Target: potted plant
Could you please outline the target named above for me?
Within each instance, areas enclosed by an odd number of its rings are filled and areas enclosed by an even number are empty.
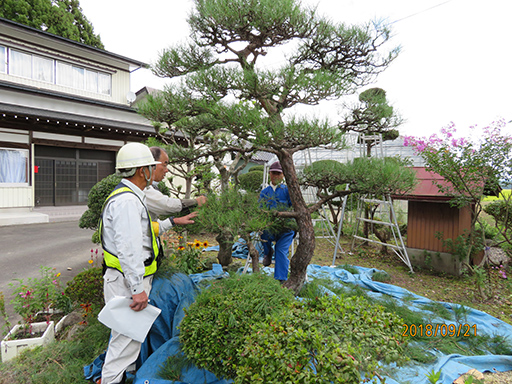
[[[59,279],[60,274],[55,274],[51,268],[45,267],[40,267],[41,278],[29,278],[26,283],[21,279],[17,279],[17,285],[9,284],[15,287],[13,297],[11,301],[14,311],[23,319],[9,331],[1,343],[1,357],[4,362],[16,356],[21,350],[49,343],[55,339],[55,323],[53,319],[57,313],[61,312],[66,305],[67,301],[64,296]]]

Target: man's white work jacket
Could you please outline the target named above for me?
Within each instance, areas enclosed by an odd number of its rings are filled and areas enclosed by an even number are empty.
[[[157,219],[159,216],[163,216],[182,211],[182,201],[176,198],[172,198],[164,194],[156,188],[157,183],[153,183],[153,184],[146,188],[144,191],[146,195],[146,204],[153,220]]]
[[[152,257],[152,238],[147,210],[145,204],[146,197],[143,191],[127,179],[121,181],[135,193],[122,193],[109,200],[105,206],[103,211],[102,240],[104,249],[117,256],[119,260],[123,273],[129,284],[132,294],[143,293],[143,280],[145,273],[144,261]],[[169,229],[173,226],[169,220],[159,221],[161,233]]]

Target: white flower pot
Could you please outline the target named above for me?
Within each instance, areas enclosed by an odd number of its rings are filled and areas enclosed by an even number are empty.
[[[44,333],[39,337],[22,339],[10,340],[10,336],[15,334],[22,325],[15,325],[7,335],[1,342],[1,354],[2,362],[5,362],[17,356],[22,350],[27,349],[34,348],[35,346],[48,344],[55,339],[55,326],[53,321],[48,322],[50,323],[44,322],[32,323],[32,328],[34,332],[42,332],[44,329]]]

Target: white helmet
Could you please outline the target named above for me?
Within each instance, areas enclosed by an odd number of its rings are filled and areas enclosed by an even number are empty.
[[[129,143],[120,148],[117,154],[116,161],[116,169],[129,169],[152,165],[160,164],[162,162],[155,161],[151,152],[149,148],[145,145],[141,143]]]

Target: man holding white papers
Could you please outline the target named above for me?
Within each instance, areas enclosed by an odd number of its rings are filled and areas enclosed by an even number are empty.
[[[104,277],[104,294],[106,303],[117,297],[128,297],[132,300],[129,306],[133,311],[143,311],[147,306],[153,275],[157,269],[157,260],[159,249],[156,235],[153,229],[151,217],[146,207],[144,189],[150,184],[155,165],[159,163],[154,160],[148,147],[139,143],[128,143],[119,150],[116,160],[116,170],[124,178],[107,199],[104,206],[99,228],[104,255],[104,261],[107,268]],[[135,362],[140,351],[141,343],[112,329],[112,331],[102,371],[101,384],[124,383],[126,369]],[[185,225],[192,223],[197,213],[193,213],[173,220],[167,219],[159,222],[161,232],[168,230],[175,224]]]

